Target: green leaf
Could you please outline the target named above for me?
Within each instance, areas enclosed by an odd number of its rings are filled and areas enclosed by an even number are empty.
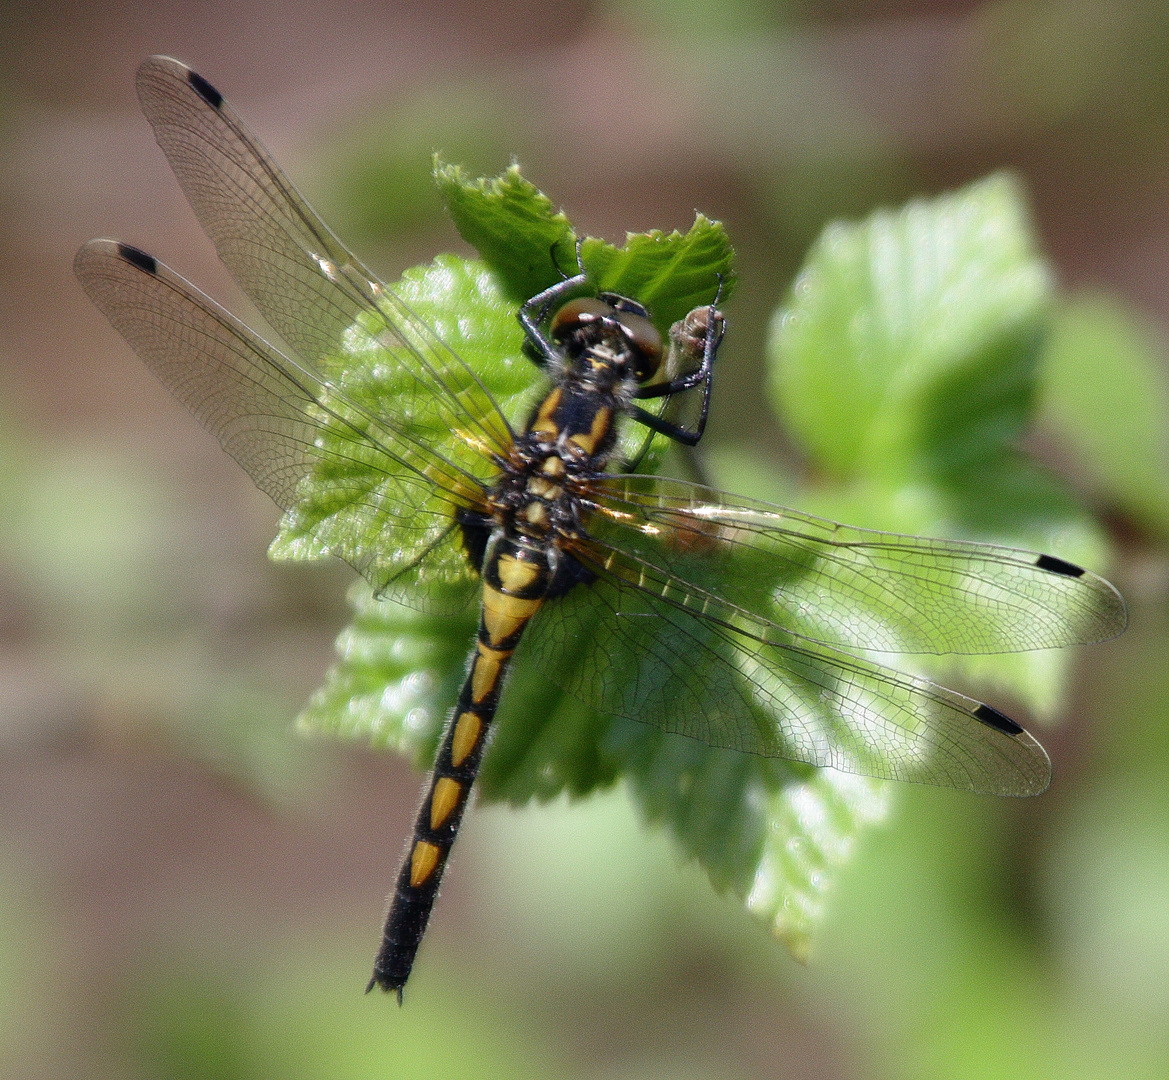
[[[640,724],[616,721],[608,743],[614,752],[621,752],[636,803],[647,820],[665,825],[681,848],[704,868],[717,891],[731,890],[802,961],[808,957],[816,927],[823,917],[835,873],[849,860],[862,829],[885,819],[889,802],[889,786],[882,781],[775,759],[720,750]]]
[[[523,302],[559,280],[561,266],[573,266],[575,235],[564,212],[554,212],[551,201],[522,175],[519,166],[514,164],[495,178],[469,178],[459,166],[447,164],[434,155],[433,175],[448,211],[463,238],[478,250],[485,263],[498,275],[502,290],[514,301]]]
[[[860,224],[832,223],[817,241],[795,283],[791,300],[774,318],[770,343],[770,393],[777,412],[817,465],[837,477],[899,478],[942,475],[992,456],[1018,436],[1030,416],[1035,390],[1035,364],[1051,290],[1051,274],[1046,262],[1036,254],[1019,186],[1008,175],[996,175],[951,194],[912,202],[900,211],[878,211]]]
[[[772,932],[785,944],[797,960],[806,961],[813,948],[816,933],[828,914],[831,890],[841,872],[853,858],[866,830],[885,821],[893,801],[891,785],[880,781],[827,769],[815,771],[803,781],[794,780],[771,793],[765,842],[745,900],[751,913],[770,922]]]
[[[810,511],[836,521],[846,521],[890,532],[995,543],[1008,547],[1045,552],[1100,573],[1108,571],[1111,558],[1106,536],[1059,480],[1015,452],[1006,452],[971,473],[946,477],[944,484],[910,480],[901,485],[865,481],[805,490],[796,501]],[[1002,699],[1007,706],[1023,705],[1037,720],[1053,721],[1066,705],[1064,689],[1077,653],[1066,649],[956,656],[881,655],[881,662],[898,670],[911,671],[947,685],[974,688],[979,696]]]
[[[506,294],[520,303],[575,272],[575,233],[563,212],[554,212],[551,201],[522,175],[517,164],[495,178],[468,178],[459,167],[450,165],[435,157],[434,179],[462,237],[476,248],[485,262],[497,275]],[[720,303],[734,290],[733,251],[722,224],[698,215],[688,233],[628,233],[622,248],[590,236],[582,241],[581,259],[597,290],[616,292],[644,304],[661,333],[696,307],[712,302],[722,280]]]
[[[1040,422],[1074,451],[1102,497],[1141,524],[1163,535],[1169,532],[1169,382],[1166,378],[1164,348],[1150,327],[1116,301],[1101,295],[1084,294],[1062,304],[1042,357]]]
[[[735,282],[733,267],[734,252],[722,224],[698,214],[689,231],[683,234],[675,230],[667,235],[657,230],[640,234],[628,233],[621,249],[590,237],[582,244],[582,261],[600,288],[635,298],[647,308],[659,330],[665,333],[673,322],[684,317],[692,309],[712,302],[721,280],[720,305],[733,293]]]
[[[1043,551],[1102,572],[1109,559],[1103,534],[1064,484],[1022,456],[1014,444],[1035,417],[1038,362],[1050,315],[1050,271],[1035,251],[1021,194],[1011,178],[999,174],[933,200],[916,200],[897,213],[881,210],[857,225],[831,225],[813,247],[788,302],[772,323],[770,388],[778,410],[818,465],[838,481],[803,494],[800,505],[829,518],[894,532],[969,539]],[[1071,653],[1064,651],[953,658],[900,657],[893,665],[943,680],[954,679],[1023,703],[1038,717],[1053,717],[1061,707]]]
[[[347,595],[354,614],[351,624],[342,631],[335,644],[340,660],[326,675],[324,685],[316,691],[296,721],[300,732],[366,740],[373,746],[392,749],[410,758],[417,769],[430,768],[444,723],[462,684],[465,658],[477,624],[478,591],[473,586],[448,589],[452,607],[463,606],[462,614],[427,614],[392,599],[377,600],[365,581],[357,581]]]
[[[1050,315],[1051,274],[1035,250],[1020,192],[1010,177],[996,176],[935,199],[914,201],[899,212],[879,211],[860,223],[831,225],[813,247],[788,301],[772,322],[770,390],[777,411],[827,482],[800,494],[796,505],[832,519],[894,532],[977,540],[1042,551],[1097,570],[1107,569],[1108,550],[1104,535],[1063,483],[1025,458],[1014,445],[1035,416],[1038,362]],[[950,684],[972,686],[1010,707],[1023,703],[1035,717],[1050,719],[1060,711],[1073,652],[1049,651],[997,655],[946,657],[883,655],[882,662]],[[818,921],[811,916],[802,923],[805,940]]]

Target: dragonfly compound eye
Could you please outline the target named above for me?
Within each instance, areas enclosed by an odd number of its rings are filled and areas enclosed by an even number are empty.
[[[581,297],[568,302],[560,308],[552,318],[549,329],[552,340],[558,344],[570,343],[577,333],[593,325],[593,342],[604,336],[619,334],[632,355],[635,375],[640,382],[646,381],[656,374],[662,362],[664,349],[660,334],[639,305],[612,294],[603,294],[599,297]]]
[[[551,321],[549,328],[551,339],[559,344],[566,342],[581,329],[590,324],[607,320],[612,320],[616,313],[613,307],[603,300],[593,297],[581,297],[570,301],[557,310]]]
[[[633,353],[637,380],[644,383],[657,374],[663,359],[663,343],[661,335],[648,317],[634,312],[618,311],[616,318]]]

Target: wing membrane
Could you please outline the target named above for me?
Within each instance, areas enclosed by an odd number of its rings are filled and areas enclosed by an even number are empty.
[[[463,433],[465,441],[504,454],[512,441],[509,425],[476,375],[438,335],[346,249],[303,199],[289,179],[217,90],[183,64],[166,57],[153,57],[141,64],[136,81],[142,108],[198,219],[234,278],[283,340],[315,371],[335,372],[339,359],[369,344],[391,351],[402,378],[398,407],[425,418],[438,430]]]
[[[653,591],[692,595],[690,605],[721,605],[752,613],[754,620],[824,642],[877,651],[925,653],[994,653],[1058,647],[1110,638],[1123,631],[1127,617],[1121,595],[1104,579],[1058,559],[994,545],[890,534],[850,527],[761,502],[738,501],[707,487],[654,477],[608,476],[589,482],[587,496],[595,509],[588,530],[608,551],[619,551]]]
[[[1042,748],[1029,734],[989,707],[928,681],[871,663],[770,628],[770,641],[754,636],[752,623],[726,611],[691,609],[684,594],[656,595],[644,584],[621,578],[599,561],[586,563],[599,579],[539,611],[518,652],[571,692],[600,711],[651,724],[719,747],[795,760],[883,778],[920,782],[984,793],[1030,796],[1047,788],[1051,763]],[[579,647],[586,635],[591,639],[588,650]]]
[[[146,254],[110,240],[94,240],[81,247],[74,268],[88,295],[159,378],[217,438],[223,447],[283,509],[300,508],[312,495],[301,482],[307,477],[327,478],[329,507],[336,521],[337,546],[321,548],[348,560],[377,586],[431,550],[451,530],[455,508],[481,508],[483,493],[481,482],[388,418],[374,418],[316,375],[288,359],[184,279]]]

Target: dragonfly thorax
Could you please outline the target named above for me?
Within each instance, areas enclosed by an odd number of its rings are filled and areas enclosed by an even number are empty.
[[[582,533],[581,507],[577,493],[589,477],[603,471],[615,443],[615,420],[622,410],[622,399],[612,384],[602,387],[597,380],[574,378],[571,371],[564,372],[534,410],[524,430],[517,434],[504,467],[490,490],[491,524],[489,531],[493,539],[506,538],[544,547],[551,565],[548,569],[549,590],[555,595],[585,576],[565,548]],[[468,552],[474,557],[476,545],[467,543]],[[485,555],[482,564],[485,568],[491,559]]]
[[[551,437],[548,431],[528,431],[517,436],[508,465],[494,485],[489,498],[494,523],[508,534],[526,536],[539,543],[577,534],[580,523],[575,489],[577,481],[595,469],[598,455],[587,452],[580,442],[596,437],[607,445],[612,442],[609,431],[599,431],[611,409],[600,410],[599,423],[583,432],[564,427]],[[556,390],[548,398],[560,397]]]

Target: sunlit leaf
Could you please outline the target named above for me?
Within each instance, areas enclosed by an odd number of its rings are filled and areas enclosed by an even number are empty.
[[[776,410],[811,458],[838,478],[941,475],[995,453],[1018,436],[1030,418],[1035,388],[1035,365],[1051,289],[1051,270],[1036,252],[1018,185],[1007,175],[996,175],[951,194],[911,202],[898,211],[878,211],[860,223],[833,222],[816,242],[794,284],[790,302],[776,315],[771,336],[771,395]]]
[[[1150,327],[1116,301],[1097,295],[1082,295],[1061,306],[1043,354],[1041,420],[1073,452],[1092,478],[1101,497],[1162,535],[1169,529],[1169,381],[1166,377],[1164,349]]]

